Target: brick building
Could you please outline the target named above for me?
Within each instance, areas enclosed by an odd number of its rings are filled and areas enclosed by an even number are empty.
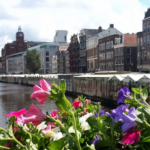
[[[16,41],[14,41],[11,43],[9,43],[5,44],[5,45],[1,52],[2,58],[2,67],[5,71],[6,73],[6,56],[17,53],[21,52],[26,51],[28,46],[28,42],[24,42],[24,34],[21,30],[21,26],[20,28],[19,26],[18,31],[16,34]]]
[[[69,54],[69,59],[70,69],[70,73],[78,73],[79,71],[79,47],[80,49],[79,44],[78,36],[74,34],[75,35],[71,36],[71,40],[70,44],[68,48]]]
[[[143,26],[143,28],[142,32],[138,32],[137,35],[137,67],[140,72],[150,72],[150,64],[149,66],[150,62],[150,8],[147,8],[149,9],[145,12],[145,16],[142,22]]]
[[[136,72],[137,70],[137,35],[135,34],[125,34],[123,35],[118,38],[117,37],[115,38],[114,51],[114,70],[119,71],[129,71]]]
[[[115,38],[119,38],[121,36],[117,34],[114,35],[108,36],[104,38],[99,39],[99,55],[98,59],[99,69],[100,71],[109,70],[109,71],[111,70],[115,70],[114,59],[114,50]]]
[[[80,52],[79,58],[80,56],[79,68],[79,72],[82,73],[86,73],[87,71],[87,67],[86,64],[87,66],[86,58],[87,60],[86,51],[86,47],[87,49],[86,44],[86,40],[92,35],[98,33],[99,30],[100,29],[102,28],[100,26],[99,29],[82,29],[79,34],[80,43],[80,47],[79,54]]]

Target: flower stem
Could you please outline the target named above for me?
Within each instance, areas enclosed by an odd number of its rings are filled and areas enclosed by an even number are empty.
[[[150,125],[145,119],[144,121],[145,125],[148,125],[146,126],[150,127]]]
[[[4,149],[9,150],[11,148],[8,147],[0,146],[0,149]]]
[[[73,119],[73,123],[76,137],[76,141],[78,149],[79,150],[81,150],[79,139],[77,132],[76,122],[74,114],[75,113],[71,111],[71,112]]]

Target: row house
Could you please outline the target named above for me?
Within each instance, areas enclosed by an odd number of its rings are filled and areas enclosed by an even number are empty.
[[[107,71],[115,70],[114,59],[114,48],[115,38],[119,38],[120,35],[117,34],[109,36],[99,39],[99,60],[98,62],[99,66],[99,70],[102,71],[109,70]]]
[[[80,47],[79,46],[79,42],[77,34],[73,34],[75,35],[71,36],[71,40],[70,44],[68,48],[69,54],[69,59],[70,69],[70,73],[79,73],[79,51]]]
[[[143,28],[142,32],[138,32],[137,35],[137,67],[140,72],[150,72],[150,64],[149,66],[150,62],[150,8],[147,8],[149,9],[145,12],[145,16],[142,22],[143,26]]]
[[[119,37],[117,37],[115,38],[114,51],[114,70],[119,71],[127,71],[136,72],[137,70],[137,35],[135,34],[131,34],[127,33],[129,34],[124,34]]]
[[[65,72],[66,74],[70,73],[70,69],[69,56],[69,51],[67,49],[65,52]]]
[[[88,39],[87,38],[86,44],[87,42],[87,47],[86,51],[87,55],[87,72],[95,72],[95,70],[96,70],[98,66],[97,65],[97,60],[98,46],[97,48],[98,42],[98,33],[92,36]]]
[[[86,51],[87,47],[86,44],[86,40],[92,35],[97,33],[101,28],[100,26],[99,29],[82,29],[79,34],[80,44],[79,57],[80,57],[79,61],[80,59],[79,66],[79,72],[82,73],[86,73],[87,71],[87,61],[86,63],[87,58]]]

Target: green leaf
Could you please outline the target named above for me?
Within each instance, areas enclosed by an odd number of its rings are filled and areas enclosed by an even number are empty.
[[[65,137],[62,138],[56,141],[54,141],[50,143],[50,146],[48,146],[49,150],[62,150],[62,149],[65,145],[64,141],[65,143]]]
[[[150,136],[147,137],[140,141],[143,142],[150,142]]]
[[[150,114],[150,109],[146,107],[143,107],[143,109],[149,116]]]
[[[13,129],[11,123],[8,128],[9,132],[9,135],[11,136],[15,135],[13,133]]]
[[[58,108],[59,109],[63,112],[69,113],[70,115],[69,111],[71,107],[71,103],[64,97],[62,97],[62,99],[58,101],[55,102],[55,103]]]
[[[132,88],[132,91],[137,94],[140,95],[142,90],[141,87],[139,88]]]
[[[143,91],[141,92],[143,100],[146,100],[148,96],[148,92],[147,87],[145,87],[141,90]]]
[[[98,130],[98,131],[102,131],[103,130],[103,126],[102,123],[95,118],[93,117],[89,117],[87,120],[87,121],[92,129],[93,128],[94,128]]]
[[[64,95],[66,91],[66,84],[65,80],[62,79],[60,84],[60,88],[62,91]]]
[[[87,109],[91,111],[92,113],[94,110],[94,106],[92,104],[88,104],[87,107]]]

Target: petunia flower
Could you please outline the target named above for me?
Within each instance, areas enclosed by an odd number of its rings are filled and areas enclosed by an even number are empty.
[[[27,122],[32,122],[34,126],[36,126],[40,124],[44,121],[45,116],[46,118],[46,114],[44,114],[42,110],[34,105],[35,104],[31,104],[31,105],[28,112],[27,113],[25,118],[24,116],[24,124],[29,123]]]
[[[142,131],[143,130],[137,131],[136,129],[134,130],[133,130],[127,133],[122,140],[122,143],[127,146],[128,145],[130,145],[134,143],[138,143],[139,142],[139,138],[140,134]]]
[[[36,98],[37,99],[39,104],[44,104],[48,97],[50,96],[51,86],[50,85],[52,84],[49,84],[43,79],[39,81],[41,87],[37,86],[39,85],[34,85],[33,90],[34,92],[32,94],[30,99],[32,99]]]
[[[101,109],[99,115],[100,116],[104,115],[105,113],[105,111]],[[96,117],[98,117],[97,114],[98,113],[94,113]]]
[[[79,101],[75,101],[71,104],[75,107],[73,108],[78,108],[83,106],[82,102]]]
[[[128,110],[128,104],[124,105],[122,105],[117,107],[117,109],[112,110],[112,114],[107,115],[113,119],[113,123],[120,121],[122,124],[122,128],[121,126],[123,133],[125,133],[132,129],[137,125],[135,119],[136,121],[137,116],[136,118],[135,112],[135,108],[133,107],[130,108],[130,110]],[[128,112],[128,114],[125,113]]]
[[[117,103],[117,104],[122,103],[126,102],[125,101],[125,99],[132,99],[132,97],[130,95],[131,93],[127,87],[123,87],[125,88],[121,88],[118,94]]]
[[[91,101],[91,100],[86,99],[84,102],[86,106],[87,105],[92,102]]]
[[[80,128],[81,126],[82,131],[88,130],[92,129],[91,128],[88,123],[88,122],[85,121],[90,117],[94,115],[91,113],[87,113],[87,114],[79,118]]]
[[[58,117],[58,115],[57,110],[54,110],[51,114],[51,116],[55,119],[59,118]]]
[[[48,126],[45,124],[47,122],[44,121],[36,127],[39,131],[44,129]]]
[[[64,137],[66,135],[61,133],[61,132],[53,132],[53,135],[50,137],[54,140],[52,141],[56,141]]]
[[[11,112],[10,114],[6,114],[4,115],[10,117],[15,116],[16,118],[19,117],[21,115],[23,115],[27,113],[27,110],[26,109],[22,109],[17,112]]]

